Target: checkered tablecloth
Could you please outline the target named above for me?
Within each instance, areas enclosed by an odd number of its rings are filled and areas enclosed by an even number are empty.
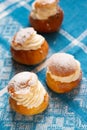
[[[29,20],[29,16],[31,9],[32,0],[0,0],[0,130],[87,130],[87,0],[60,0],[59,4],[63,10],[64,12],[64,19],[61,27],[59,31],[54,33],[48,34],[41,34],[45,37],[49,44],[49,53],[47,58],[44,62],[37,66],[27,66],[19,64],[12,60],[12,58],[10,52],[10,46],[11,40],[13,36],[20,28],[29,27],[30,25]],[[27,116],[27,117],[19,114],[10,109],[8,101],[9,96],[6,90],[6,86],[9,81],[16,73],[17,73],[22,71],[32,71],[36,73],[37,73],[38,77],[48,92],[50,97],[50,100],[48,109],[42,113],[34,116]],[[75,56],[76,59],[80,61],[83,73],[83,75],[81,83],[77,88],[70,92],[66,94],[57,94],[53,92],[47,87],[45,79],[46,75],[46,63],[50,56],[57,52],[66,52],[71,54]]]

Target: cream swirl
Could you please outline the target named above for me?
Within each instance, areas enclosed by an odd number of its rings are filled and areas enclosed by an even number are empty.
[[[26,29],[22,29],[18,32],[17,33],[13,40],[12,45],[11,43],[12,48],[14,48],[16,50],[36,50],[40,48],[44,41],[45,40],[44,37],[38,34],[37,33],[33,28],[24,28]]]
[[[33,73],[27,72],[23,72],[16,75],[16,76],[12,78],[12,79],[9,83],[8,87],[8,91],[13,99],[17,101],[17,105],[23,105],[23,106],[28,108],[28,109],[30,108],[37,107],[44,101],[44,97],[46,93],[46,91],[41,83],[37,78],[37,76]],[[12,87],[14,87],[14,92],[11,92],[10,89]]]
[[[30,88],[30,90],[28,94],[22,96],[18,96],[17,98],[12,97],[17,101],[18,106],[19,105],[23,105],[25,107],[30,108],[37,107],[44,101],[44,97],[46,93],[45,89],[44,88],[40,82],[39,80],[38,83],[37,88],[35,87]]]
[[[47,18],[54,15],[58,12],[58,8],[57,10],[58,7],[57,4],[57,0],[37,0],[32,4],[32,8],[31,15],[34,19],[41,19],[39,20],[49,19]]]
[[[65,83],[69,83],[78,79],[80,75],[81,70],[80,65],[80,63],[76,60],[75,60],[77,64],[77,68],[76,72],[69,76],[65,76],[61,77],[62,76],[57,76],[51,73],[51,72],[48,67],[47,72],[48,73],[49,73],[52,79],[56,80],[54,81],[59,81],[63,83],[64,82]]]

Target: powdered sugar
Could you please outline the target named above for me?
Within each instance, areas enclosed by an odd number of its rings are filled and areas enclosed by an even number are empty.
[[[41,48],[42,44],[44,43],[45,39],[42,35],[38,34],[37,33],[33,28],[26,28],[21,30],[16,34],[16,35],[13,40],[12,44],[11,45],[14,50],[36,50],[40,48]]]
[[[15,93],[18,94],[18,93],[23,94],[24,92],[24,94],[28,92],[29,92],[30,87],[35,85],[35,84],[37,81],[37,77],[34,73],[28,72],[22,72],[17,74],[16,74],[10,81],[8,85],[8,87],[12,87],[10,86],[14,87]]]
[[[18,43],[23,44],[35,31],[32,27],[30,28],[21,29],[19,32],[18,31],[15,38],[15,42]]]
[[[55,54],[50,58],[48,63],[48,67],[53,66],[55,66],[56,70],[61,70],[62,72],[64,68],[64,72],[66,70],[67,72],[67,69],[76,69],[77,63],[76,61],[75,63],[75,60],[73,56],[69,54],[65,53],[57,53]]]

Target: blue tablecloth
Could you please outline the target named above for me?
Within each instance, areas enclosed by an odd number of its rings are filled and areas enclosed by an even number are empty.
[[[49,44],[49,53],[47,59],[41,64],[37,66],[27,66],[19,64],[12,60],[12,58],[10,52],[10,46],[11,40],[14,34],[21,28],[30,26],[29,20],[29,16],[31,9],[32,0],[0,0],[0,130],[87,130],[87,0],[60,0],[59,4],[63,10],[64,12],[64,19],[61,27],[59,31],[54,33],[48,34],[41,34],[45,37]],[[38,77],[48,92],[50,97],[50,100],[48,109],[41,114],[40,114],[33,116],[23,116],[17,113],[10,109],[8,101],[9,96],[6,90],[6,86],[9,81],[16,73],[20,72],[22,71],[32,71],[36,73],[37,73]],[[53,92],[47,87],[45,79],[46,75],[46,62],[49,57],[56,52],[66,52],[71,54],[75,56],[76,59],[80,61],[83,73],[83,75],[81,83],[77,88],[70,92],[66,94],[57,94]]]

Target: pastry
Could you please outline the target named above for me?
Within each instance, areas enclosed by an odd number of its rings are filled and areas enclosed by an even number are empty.
[[[48,62],[46,76],[46,80],[48,87],[52,89],[54,91],[58,93],[63,93],[71,91],[72,89],[78,86],[81,80],[82,76],[82,71],[80,66],[80,62],[77,60],[71,55],[67,53],[57,53],[53,55],[52,55],[49,60]]]
[[[36,30],[39,32],[50,33],[50,32],[54,32],[58,30],[59,30],[60,27],[62,23],[64,14],[62,10],[58,5],[57,2],[58,4],[58,0],[34,0],[36,1],[32,4],[32,8],[29,18],[30,23],[34,28]]]
[[[22,29],[18,32],[16,34],[13,38],[11,45],[11,51],[13,59],[18,62],[22,64],[31,65],[39,64],[41,62],[45,59],[48,53],[49,47],[47,42],[44,37],[38,34],[37,33],[31,26],[30,28],[26,28]]]
[[[29,72],[21,72],[17,74],[9,81],[8,86],[8,93],[10,94],[9,101],[11,108],[17,112],[24,115],[34,115],[42,112],[46,109],[48,105],[49,99],[48,93],[46,91],[44,87],[38,79],[37,75],[35,73]]]

